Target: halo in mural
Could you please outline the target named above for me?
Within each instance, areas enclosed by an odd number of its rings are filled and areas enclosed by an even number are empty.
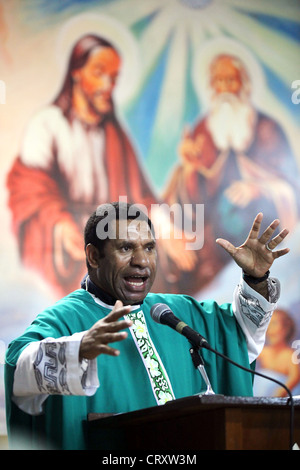
[[[247,48],[243,47],[240,42],[223,36],[212,40],[205,43],[205,46],[199,49],[198,53],[195,53],[194,64],[192,73],[193,83],[196,91],[199,98],[199,102],[205,104],[207,99],[209,99],[208,87],[209,75],[208,73],[211,62],[218,54],[228,54],[238,58],[246,67],[250,79],[251,87],[251,96],[254,103],[259,103],[260,96],[264,89],[265,83],[265,78],[262,70],[257,61]]]
[[[123,26],[120,22],[109,16],[101,14],[91,14],[87,13],[77,15],[65,22],[57,38],[56,51],[57,59],[62,70],[65,71],[71,51],[76,41],[86,34],[93,34],[98,35],[112,42],[119,51],[122,57],[122,67],[121,72],[118,78],[118,85],[114,93],[115,100],[120,104],[126,103],[129,100],[137,86],[140,68],[138,50],[135,39],[127,28]]]

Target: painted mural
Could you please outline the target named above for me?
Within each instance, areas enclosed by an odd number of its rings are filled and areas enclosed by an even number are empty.
[[[215,243],[217,237],[227,238],[238,246],[244,241],[253,217],[263,211],[265,226],[277,217],[291,232],[286,242],[292,252],[274,265],[272,275],[280,279],[282,288],[280,303],[269,327],[264,350],[257,362],[257,369],[283,382],[295,395],[300,394],[300,226],[299,222],[300,188],[300,6],[297,0],[87,0],[53,1],[39,0],[1,0],[0,5],[0,127],[1,223],[0,392],[0,434],[5,434],[3,367],[5,350],[11,339],[19,335],[40,310],[79,286],[86,270],[81,233],[86,219],[100,203],[124,199],[145,205],[156,226],[166,229],[165,207],[189,208],[190,227],[196,226],[202,233],[202,245],[187,251],[185,236],[174,236],[180,229],[173,220],[168,228],[173,235],[170,240],[158,239],[159,269],[154,291],[189,293],[199,299],[213,298],[220,302],[230,302],[241,272]],[[284,396],[285,390],[263,379],[255,379],[255,395]],[[204,222],[198,228],[196,207],[204,206]]]

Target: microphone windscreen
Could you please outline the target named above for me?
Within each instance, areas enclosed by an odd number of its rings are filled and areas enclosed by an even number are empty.
[[[150,314],[153,320],[158,323],[161,323],[161,317],[164,313],[168,312],[172,312],[171,311],[168,305],[162,303],[159,303],[155,304],[151,307]]]

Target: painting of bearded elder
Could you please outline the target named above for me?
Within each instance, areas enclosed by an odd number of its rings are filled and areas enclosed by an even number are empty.
[[[171,204],[178,202],[183,205],[189,203],[203,203],[205,208],[205,246],[198,254],[200,262],[197,267],[198,277],[193,272],[186,276],[186,286],[194,290],[208,283],[227,260],[222,260],[222,253],[216,250],[214,239],[221,234],[236,243],[246,235],[247,222],[261,210],[264,214],[264,220],[267,225],[276,217],[280,218],[282,224],[292,230],[298,220],[299,206],[299,172],[288,141],[283,130],[275,120],[255,108],[251,101],[252,85],[246,66],[239,57],[222,53],[214,57],[209,67],[209,111],[191,130],[185,130],[179,148],[180,162],[173,172],[164,195],[164,200]]]

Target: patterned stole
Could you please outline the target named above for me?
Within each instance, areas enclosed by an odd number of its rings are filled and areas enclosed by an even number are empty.
[[[148,375],[154,396],[158,405],[164,404],[168,401],[176,399],[168,376],[166,371],[150,337],[147,327],[145,318],[142,310],[137,310],[124,316],[132,321],[133,324],[130,328],[131,333],[137,348],[142,359]]]

